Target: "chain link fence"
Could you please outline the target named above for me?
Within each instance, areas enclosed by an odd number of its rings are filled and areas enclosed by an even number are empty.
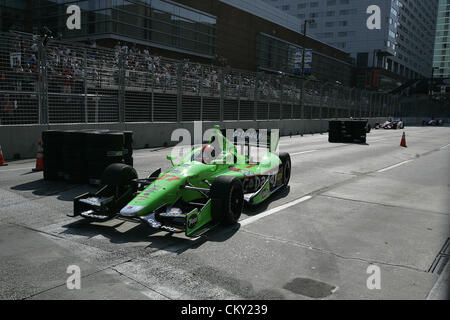
[[[344,87],[340,85],[296,78],[281,74],[256,73],[191,62],[175,60],[153,55],[147,50],[126,47],[116,48],[103,48],[53,40],[45,47],[40,36],[11,33],[0,33],[0,125],[80,123],[157,122],[261,120],[294,119],[323,119],[341,117],[418,116],[431,111],[408,103],[401,103],[400,97],[353,88]]]

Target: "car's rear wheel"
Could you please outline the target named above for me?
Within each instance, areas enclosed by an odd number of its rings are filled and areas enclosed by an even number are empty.
[[[242,183],[238,178],[230,176],[218,176],[212,184],[210,193],[211,197],[212,205],[211,209],[213,220],[218,221],[225,225],[232,225],[237,223],[241,215],[244,203],[244,193]]]
[[[291,162],[290,155],[287,153],[281,153],[280,152],[279,157],[282,163],[280,168],[282,171],[282,184],[283,186],[287,186],[289,184],[291,173]]]

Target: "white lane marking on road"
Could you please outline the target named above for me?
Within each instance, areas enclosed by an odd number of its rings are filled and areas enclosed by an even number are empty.
[[[23,168],[7,169],[0,169],[0,172],[18,171],[23,170],[31,170],[34,168],[28,167],[27,168]]]
[[[370,142],[375,142],[387,140],[387,138],[384,138],[382,139],[375,140],[371,141],[367,141]]]
[[[294,153],[289,154],[292,156],[311,153],[318,151],[319,150],[308,150],[310,151],[306,151]]]
[[[448,144],[440,148],[441,150],[447,148],[449,145],[450,147],[450,144]]]
[[[412,160],[406,160],[408,161],[404,161],[395,165],[391,166],[388,167],[377,171],[379,173],[385,172],[387,171],[403,165],[407,163],[414,161]]]
[[[279,206],[257,215],[243,220],[239,222],[241,226],[245,226],[255,222],[263,218],[283,210],[293,206],[311,199],[313,197],[309,195],[280,206]]]

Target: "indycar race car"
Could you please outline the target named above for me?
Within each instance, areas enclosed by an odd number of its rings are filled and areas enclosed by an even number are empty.
[[[258,161],[250,161],[249,153],[239,152],[235,141],[229,141],[219,127],[214,127],[216,132],[209,144],[192,149],[178,164],[174,165],[175,158],[171,155],[166,156],[173,166],[166,172],[158,170],[145,179],[139,179],[134,168],[123,164],[111,164],[102,174],[102,186],[96,194],[87,193],[74,198],[74,213],[69,216],[79,216],[95,221],[104,221],[115,218],[142,222],[153,228],[175,233],[183,232],[189,237],[198,237],[218,224],[231,225],[237,223],[243,209],[244,203],[254,205],[262,203],[278,190],[288,185],[291,173],[291,162],[289,154],[285,153],[276,154],[265,150]],[[210,143],[216,138],[223,139],[225,147],[221,149]],[[243,150],[250,150],[251,146],[249,139],[246,139]],[[257,147],[262,147],[262,141],[258,138]],[[255,130],[257,137],[260,133]]]
[[[429,121],[425,121],[425,119],[422,123],[422,125],[433,126],[442,126],[443,124],[443,120],[441,119],[438,120],[432,119]]]
[[[385,129],[404,129],[404,124],[402,120],[400,119],[396,119],[398,120],[388,120],[382,124],[376,124],[375,128],[378,129],[380,128]]]

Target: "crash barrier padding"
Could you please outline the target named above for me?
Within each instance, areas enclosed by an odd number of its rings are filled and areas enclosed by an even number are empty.
[[[340,142],[343,143],[366,143],[366,135],[367,131],[366,126],[369,120],[333,120],[329,122],[329,142],[334,143]]]
[[[114,163],[122,163],[133,166],[133,131],[93,130],[67,130],[63,131],[53,130],[47,130],[42,133],[42,137],[44,152],[44,180],[64,180],[74,183],[82,183],[99,184],[101,176],[105,168]]]

